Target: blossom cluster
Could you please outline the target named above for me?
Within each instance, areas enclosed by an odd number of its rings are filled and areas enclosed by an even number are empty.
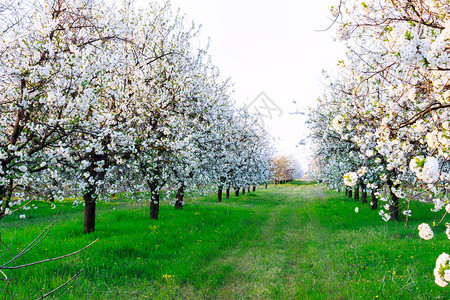
[[[346,173],[343,177],[344,181],[344,183],[346,186],[350,186],[352,187],[356,185],[358,178],[358,174],[354,172],[348,172],[350,173]]]
[[[436,265],[434,270],[435,282],[439,286],[443,287],[447,286],[450,281],[450,256],[444,252],[440,255],[439,255],[436,261]]]
[[[418,226],[419,234],[420,237],[425,240],[429,240],[433,238],[434,236],[434,234],[430,226],[426,223],[423,223]]]
[[[424,158],[423,156],[412,157],[409,166],[411,170],[418,178],[426,183],[432,183],[436,182],[439,178],[440,174],[439,169],[439,165],[438,160],[434,157],[428,157]]]

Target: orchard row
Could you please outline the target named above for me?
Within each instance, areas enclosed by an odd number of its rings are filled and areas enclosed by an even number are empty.
[[[398,219],[400,214],[404,214],[408,225],[408,219],[415,214],[408,209],[411,199],[434,202],[434,211],[450,212],[448,193],[450,182],[450,5],[447,0],[411,0],[375,1],[341,0],[340,5],[332,8],[335,21],[339,24],[338,37],[345,42],[347,49],[346,58],[338,63],[339,71],[334,74],[327,74],[328,89],[312,113],[310,124],[315,147],[315,158],[313,167],[316,177],[335,187],[345,185],[373,192],[374,201],[380,201],[380,214],[384,220]],[[449,255],[438,259],[435,271],[436,284],[444,286],[450,281]],[[418,227],[420,238],[429,239],[433,237],[432,229],[427,223]]]
[[[5,1],[0,6],[0,218],[17,210],[22,211],[30,208],[34,199],[61,200],[68,196],[82,196],[85,208],[84,233],[92,232],[95,228],[95,205],[100,199],[122,191],[132,192],[151,191],[151,218],[158,219],[159,194],[162,189],[177,190],[175,206],[182,207],[184,194],[188,189],[218,187],[220,197],[223,188],[238,188],[267,182],[271,174],[270,162],[273,151],[269,137],[246,110],[235,108],[229,81],[220,78],[218,69],[211,63],[206,47],[198,47],[198,28],[172,9],[168,3],[162,6],[152,3],[140,10],[127,3],[115,8],[99,0],[71,0]]]

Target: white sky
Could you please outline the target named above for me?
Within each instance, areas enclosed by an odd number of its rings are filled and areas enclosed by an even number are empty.
[[[284,113],[279,117],[275,117],[268,126],[269,131],[280,140],[275,144],[281,153],[295,155],[306,168],[304,156],[306,149],[302,147],[295,147],[301,138],[306,136],[304,124],[305,117],[293,116],[288,113],[296,110],[293,100],[302,107],[312,106],[317,98],[322,94],[323,86],[320,82],[322,69],[330,70],[335,67],[338,59],[343,58],[344,52],[340,44],[333,42],[334,28],[326,32],[316,31],[326,29],[333,22],[329,19],[331,6],[338,4],[340,0],[318,0],[312,1],[282,0],[172,0],[173,8],[180,8],[187,18],[202,26],[201,35],[205,40],[210,36],[211,42],[209,52],[215,65],[219,67],[224,78],[231,77],[234,87],[237,104],[242,106],[250,103],[263,91]]]

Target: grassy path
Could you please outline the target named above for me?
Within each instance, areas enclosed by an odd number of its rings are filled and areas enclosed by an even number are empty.
[[[328,298],[331,293],[336,296],[336,290],[323,290],[323,273],[328,272],[327,281],[331,279],[329,266],[339,264],[330,260],[330,256],[326,254],[328,249],[326,233],[321,226],[313,210],[317,200],[323,198],[323,192],[314,190],[312,186],[289,185],[280,187],[270,193],[270,197],[278,197],[283,199],[282,203],[268,210],[269,218],[260,229],[260,233],[252,240],[241,244],[235,249],[210,264],[209,270],[227,270],[230,275],[226,277],[215,296],[220,299],[299,299],[299,297],[321,297]]]
[[[226,279],[224,283],[220,288],[217,295],[220,298],[243,298],[250,297],[262,298],[286,296],[292,295],[294,291],[290,290],[282,290],[285,286],[285,282],[293,281],[295,276],[293,270],[295,267],[295,259],[293,259],[294,250],[301,241],[303,235],[301,225],[295,211],[291,207],[299,205],[293,201],[297,198],[286,199],[286,202],[280,205],[275,207],[269,212],[269,218],[262,227],[260,233],[251,241],[240,245],[226,256],[213,263],[214,266],[220,265],[233,270],[233,275]]]
[[[100,204],[96,232],[90,235],[81,235],[82,217],[80,208],[73,210],[70,205],[62,208],[66,215],[52,233],[52,237],[37,247],[24,258],[23,263],[71,252],[99,237],[100,241],[93,247],[82,254],[65,260],[8,273],[18,279],[11,283],[0,283],[0,292],[4,299],[22,299],[31,294],[37,296],[64,282],[82,267],[86,269],[77,279],[54,295],[53,299],[450,299],[450,292],[434,285],[433,270],[436,257],[444,251],[449,252],[450,242],[443,234],[437,236],[431,241],[420,240],[415,229],[422,222],[431,222],[439,218],[420,203],[412,203],[413,215],[411,219],[412,237],[402,223],[382,222],[376,211],[371,211],[368,204],[362,204],[339,193],[319,190],[314,186],[294,182],[227,199],[222,203],[217,203],[214,195],[187,199],[187,204],[182,211],[176,211],[169,205],[162,205],[159,221],[148,220],[148,207],[144,204],[129,202],[123,199],[117,203]],[[52,211],[38,210],[26,220],[10,221],[0,224],[0,233],[3,240],[9,242],[12,237],[11,250],[19,250],[52,220]],[[4,260],[9,254],[0,248],[0,259]],[[360,213],[354,213],[357,205]],[[437,235],[444,229],[436,229]]]
[[[231,250],[223,253],[204,268],[207,280],[201,285],[191,289],[191,293],[177,295],[183,298],[208,299],[439,299],[450,299],[448,291],[437,287],[434,283],[432,271],[435,258],[448,243],[442,240],[429,243],[410,236],[401,223],[384,223],[378,216],[376,211],[372,211],[366,206],[335,192],[325,192],[312,186],[299,185],[294,183],[264,191],[264,197],[270,200],[268,204],[261,204],[253,208],[255,213],[266,214],[267,218],[261,225],[255,235],[242,241]],[[357,214],[353,211],[356,206],[360,207],[361,213]],[[420,223],[423,216],[419,215],[416,223]],[[439,250],[438,243],[443,244]]]

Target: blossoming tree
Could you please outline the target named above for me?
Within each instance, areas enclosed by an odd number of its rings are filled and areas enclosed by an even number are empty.
[[[379,200],[386,201],[380,214],[384,219],[397,218],[401,206],[405,207],[406,225],[411,214],[409,203],[413,196],[435,204],[435,212],[443,209],[449,201],[444,190],[448,188],[448,145],[450,86],[449,68],[450,6],[447,1],[432,0],[428,1],[411,0],[379,1],[368,1],[344,0],[332,10],[339,24],[338,37],[346,42],[348,49],[346,59],[340,61],[339,76],[330,79],[331,100],[337,110],[331,111],[331,125],[341,138],[359,147],[361,160],[359,168],[368,167],[365,177],[368,188],[377,189]],[[444,287],[450,278],[448,270],[448,260],[444,254],[438,260],[435,271],[436,283]],[[420,237],[428,239],[433,238],[432,229],[426,223],[418,227]],[[347,173],[346,184],[352,184],[361,177],[356,173]],[[356,172],[354,168],[346,172]]]

